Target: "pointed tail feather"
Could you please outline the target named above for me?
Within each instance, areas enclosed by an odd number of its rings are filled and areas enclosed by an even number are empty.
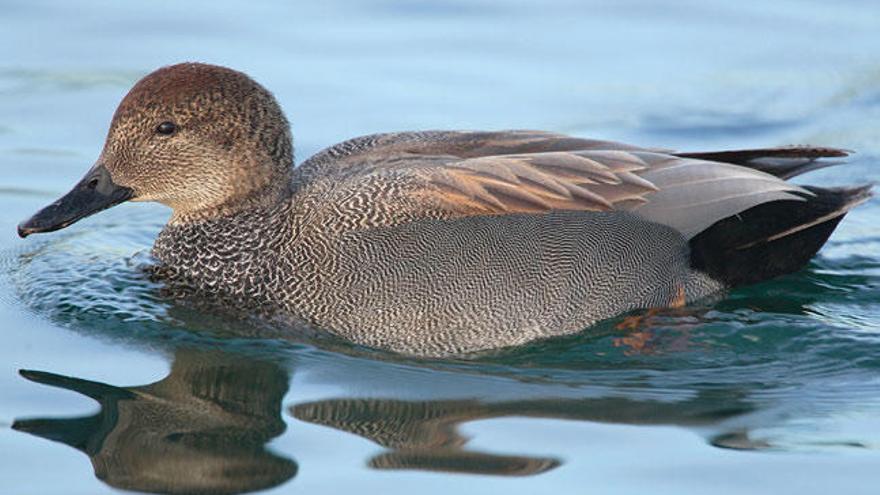
[[[849,156],[850,151],[836,148],[805,146],[791,146],[774,148],[702,152],[691,152],[675,153],[676,156],[728,163],[747,167],[762,171],[783,179],[787,179],[811,171],[844,163],[839,160],[822,160],[828,158],[843,158]]]

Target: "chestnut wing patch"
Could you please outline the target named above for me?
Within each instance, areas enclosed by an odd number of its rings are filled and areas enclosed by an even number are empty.
[[[637,174],[650,168],[648,164],[635,154],[626,151],[610,150],[606,151],[582,151],[517,154],[477,157],[452,162],[445,165],[420,168],[413,171],[428,182],[418,193],[430,201],[465,215],[492,214],[534,213],[561,210],[605,211],[615,209],[630,209],[647,202],[646,196],[658,190],[656,186]]]

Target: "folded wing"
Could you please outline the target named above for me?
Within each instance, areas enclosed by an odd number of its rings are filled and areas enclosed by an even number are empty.
[[[785,199],[802,201],[813,193],[764,172],[740,166],[642,151],[588,150],[483,157],[451,161],[440,166],[414,166],[407,172],[424,185],[409,192],[422,200],[415,204],[438,205],[455,216],[537,213],[562,210],[603,211],[626,210],[651,221],[670,226],[690,238],[718,221],[763,203]]]
[[[583,211],[629,211],[645,219],[674,228],[690,239],[719,221],[765,203],[782,200],[804,201],[815,194],[784,179],[828,164],[820,158],[846,156],[843,150],[809,147],[689,153],[650,150],[614,142],[583,139],[536,131],[471,132],[467,131],[426,131],[365,136],[341,143],[310,158],[300,168],[300,181],[306,187],[318,183],[321,197],[377,202],[382,210],[393,212],[393,223],[427,217],[454,218],[478,215],[504,215],[568,210]]]

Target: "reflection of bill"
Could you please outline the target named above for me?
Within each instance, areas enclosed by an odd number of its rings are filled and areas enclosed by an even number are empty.
[[[76,447],[90,457],[96,477],[115,487],[130,490],[164,493],[239,493],[277,486],[296,475],[297,463],[265,449],[265,443],[284,432],[285,424],[281,417],[281,401],[288,387],[288,374],[275,364],[218,353],[182,350],[177,352],[170,374],[161,381],[145,386],[123,388],[44,372],[22,371],[22,375],[29,380],[78,392],[99,401],[102,409],[94,416],[60,419],[29,419],[16,421],[12,428]]]
[[[371,458],[368,466],[379,469],[407,469],[497,475],[535,475],[555,468],[562,463],[553,458],[499,455],[465,450],[468,438],[459,433],[458,427],[465,422],[504,417],[548,418],[631,424],[673,424],[691,426],[712,425],[750,411],[751,407],[734,393],[716,396],[710,393],[682,402],[667,402],[609,397],[570,399],[556,398],[487,402],[476,400],[405,401],[393,399],[333,399],[295,405],[289,410],[296,419],[360,435],[391,450]],[[743,449],[762,448],[759,444],[750,441],[745,431],[730,431],[714,437],[711,444],[719,447]]]

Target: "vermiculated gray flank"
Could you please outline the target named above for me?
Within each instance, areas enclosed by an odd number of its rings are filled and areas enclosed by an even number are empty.
[[[162,68],[138,82],[116,111],[102,155],[83,180],[67,195],[18,227],[21,235],[60,229],[90,214],[126,200],[163,202],[175,211],[152,250],[169,285],[183,285],[256,312],[304,320],[355,343],[412,354],[439,356],[515,345],[550,336],[575,333],[600,320],[637,308],[678,306],[729,287],[751,283],[799,269],[821,247],[845,213],[870,195],[867,187],[833,189],[795,186],[784,179],[824,165],[820,158],[846,156],[841,150],[811,147],[695,153],[677,153],[535,131],[433,131],[380,134],[353,139],[324,150],[294,169],[289,125],[271,94],[246,76],[226,68],[190,63]]]

